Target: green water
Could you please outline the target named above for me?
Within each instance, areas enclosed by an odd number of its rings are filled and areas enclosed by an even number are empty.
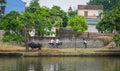
[[[0,58],[0,71],[120,71],[120,57],[29,57],[27,58]]]

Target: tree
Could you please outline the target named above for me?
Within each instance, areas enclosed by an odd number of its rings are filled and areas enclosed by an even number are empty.
[[[112,8],[113,9],[107,12],[104,12],[102,15],[103,17],[97,25],[98,26],[96,26],[98,30],[106,32],[111,32],[111,34],[114,30],[118,32],[119,34],[120,32],[120,27],[119,29],[120,25],[120,21],[119,23],[120,15],[120,11],[119,13],[120,9],[120,3],[118,4],[114,7]],[[109,28],[108,29],[108,27],[109,27]]]
[[[26,47],[27,52],[28,50],[28,42],[29,32],[34,29],[35,29],[35,35],[38,36],[42,36],[51,34],[52,32],[47,31],[50,30],[54,27],[52,26],[61,26],[59,27],[63,26],[62,23],[63,25],[63,21],[66,21],[66,14],[62,9],[61,11],[60,7],[55,6],[51,9],[50,9],[44,6],[42,7],[41,8],[38,2],[38,0],[33,0],[30,4],[30,6],[28,7],[26,7],[25,11],[21,13],[14,11],[13,11],[9,13],[3,17],[1,17],[0,21],[1,21],[0,25],[0,29],[4,30],[5,32],[4,41],[8,42],[9,40],[12,41],[17,42],[15,41],[20,42],[21,42],[25,41]],[[65,20],[63,20],[64,18]],[[12,39],[9,39],[10,38]]]
[[[115,34],[113,38],[115,42],[117,47],[120,47],[120,33],[116,34]]]
[[[49,33],[50,32],[47,30],[52,28],[52,24],[51,24],[50,20],[49,16],[50,18],[49,10],[50,12],[49,8],[45,7],[40,7],[38,3],[38,0],[33,0],[30,4],[30,6],[26,8],[25,12],[23,14],[21,17],[21,23],[24,23],[23,26],[24,29],[23,29],[25,33],[24,32],[25,36],[26,41],[25,39],[26,43],[26,50],[28,50],[28,45],[27,44],[28,40],[28,36],[29,32],[30,31],[34,29],[35,29],[35,34],[36,36],[40,36],[49,35]]]
[[[68,14],[69,17],[72,17],[77,15],[77,10],[73,10],[75,11],[69,11]]]
[[[0,5],[2,3],[6,3],[6,0],[0,0]]]
[[[68,20],[66,12],[65,12],[62,10],[61,9],[59,6],[53,6],[50,11],[50,18],[51,22],[54,27],[58,27],[60,29],[57,29],[58,33],[61,28],[62,30],[62,28],[67,26],[67,22]],[[56,33],[57,36],[60,36],[60,34]]]
[[[5,32],[3,39],[4,42],[14,42],[18,43],[23,41],[22,35],[21,35],[19,30],[21,29],[20,25],[19,16],[20,18],[20,13],[19,13],[15,11],[12,11],[6,15],[5,16],[1,18],[1,24],[0,25],[2,30],[6,31]],[[13,36],[14,36],[14,37],[13,38]]]
[[[113,7],[120,2],[120,0],[88,0],[90,1],[86,4],[91,5],[103,5],[104,6],[104,10],[111,10],[112,8]]]
[[[52,27],[52,23],[51,25],[49,10],[50,12],[49,8],[45,7],[40,7],[38,3],[38,0],[33,0],[35,1],[32,1],[29,7],[27,7],[25,11],[21,13],[14,11],[13,11],[2,17],[1,16],[0,22],[1,20],[0,27],[1,29],[5,31],[4,38],[2,39],[6,42],[11,41],[17,42],[21,42],[25,41],[26,47],[27,52],[28,50],[28,42],[29,32],[34,29],[35,29],[35,31],[36,35],[41,36],[43,36],[45,34],[49,35],[47,34],[50,32],[45,29],[51,29]]]
[[[84,17],[82,16],[73,16],[75,17],[71,17],[68,21],[68,24],[71,26],[73,31],[77,32],[82,33],[88,29],[88,26]]]
[[[110,12],[105,12],[101,15],[103,15],[103,17],[97,25],[97,27],[96,25],[97,29],[101,31],[113,33],[113,32],[117,33],[114,37],[114,39],[117,45],[120,45],[119,43],[120,37],[120,27],[119,29],[120,25],[120,21],[119,23],[120,17],[120,3],[119,3],[113,7],[112,10],[108,11]]]
[[[77,15],[73,17],[70,17],[69,21],[68,19],[68,23],[72,28],[72,29],[75,33],[75,38],[77,34],[78,33],[82,33],[88,29],[88,26],[84,17],[82,16],[77,16]],[[75,49],[76,47],[76,37],[75,39]]]
[[[59,27],[63,27],[63,25],[67,24],[64,22],[67,22],[63,19],[68,17],[65,15],[67,15],[65,11],[64,13],[63,9],[62,11],[59,6],[53,6],[51,10],[50,9],[50,14],[52,22],[53,25],[54,23],[54,25]]]

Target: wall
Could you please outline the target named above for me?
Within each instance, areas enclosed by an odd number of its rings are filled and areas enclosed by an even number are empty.
[[[0,30],[0,39],[1,41],[4,33],[4,31],[2,30]]]
[[[97,28],[96,30],[96,25],[88,25],[88,30],[85,32],[98,32]]]
[[[84,12],[87,11],[88,11],[88,16],[85,18],[97,18],[97,16],[103,11],[101,10],[90,10],[84,9],[86,10],[78,10],[78,15],[80,15],[84,16]]]
[[[90,48],[99,48],[104,46],[103,42],[97,39],[93,39],[87,38],[85,39],[87,42],[87,47]],[[61,39],[59,40],[63,42],[62,48],[75,48],[75,38],[74,37],[70,38],[65,38],[67,37],[63,38],[59,38]],[[84,38],[76,38],[76,48],[84,48],[83,39]],[[50,39],[46,38],[48,39],[43,39],[38,41],[41,42],[43,45],[43,47],[50,47],[48,43],[50,42]]]

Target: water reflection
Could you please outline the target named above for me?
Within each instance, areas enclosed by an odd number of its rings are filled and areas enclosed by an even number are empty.
[[[0,58],[0,71],[120,71],[120,60],[119,56],[118,58],[114,57],[116,58],[112,57],[40,57],[36,58]]]

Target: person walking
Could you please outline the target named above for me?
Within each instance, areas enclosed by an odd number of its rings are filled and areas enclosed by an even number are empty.
[[[83,40],[83,43],[85,48],[87,48],[87,42],[84,38]]]

